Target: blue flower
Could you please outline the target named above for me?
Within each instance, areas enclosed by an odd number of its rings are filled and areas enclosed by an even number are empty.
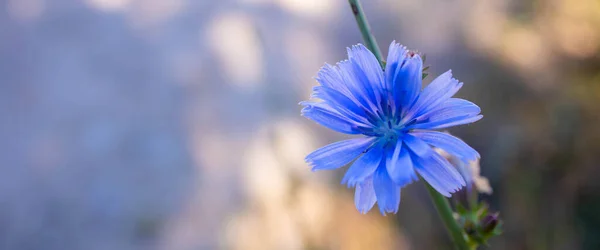
[[[312,98],[321,99],[301,102],[303,106],[302,115],[332,130],[347,134],[365,135],[363,137],[341,141],[328,145],[313,152],[306,157],[306,162],[312,166],[313,171],[335,169],[353,162],[343,178],[342,183],[355,188],[355,204],[360,213],[367,213],[377,202],[382,214],[398,212],[400,198],[400,189],[418,179],[417,174],[443,195],[448,197],[466,185],[464,179],[449,162],[431,148],[438,147],[467,161],[480,158],[478,152],[456,137],[435,130],[474,122],[482,118],[479,107],[471,102],[461,99],[451,97],[464,85],[452,77],[451,71],[442,74],[421,91],[423,62],[420,56],[393,41],[390,47],[384,71],[375,56],[361,44],[348,48],[348,60],[341,61],[335,67],[327,64],[321,68],[316,79],[321,84],[313,88]]]

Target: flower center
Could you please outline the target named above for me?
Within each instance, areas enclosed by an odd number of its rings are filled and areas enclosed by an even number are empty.
[[[378,125],[375,130],[375,131],[378,135],[386,140],[390,141],[394,141],[398,138],[401,133],[403,126],[400,124],[392,117],[391,117],[384,116],[379,118]]]

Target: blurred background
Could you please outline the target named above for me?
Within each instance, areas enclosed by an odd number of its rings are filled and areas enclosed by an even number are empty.
[[[126,249],[189,250],[202,249],[345,249],[450,249],[449,240],[421,182],[404,189],[399,214],[382,217],[375,208],[367,215],[360,215],[353,206],[353,191],[339,184],[343,170],[312,173],[302,158],[320,146],[348,137],[323,128],[300,116],[298,102],[308,98],[319,66],[345,59],[345,48],[362,41],[346,0],[0,0],[0,250]],[[458,95],[481,105],[485,118],[478,123],[450,130],[481,152],[481,173],[488,178],[495,193],[480,196],[504,217],[504,235],[493,239],[487,249],[600,249],[600,1],[596,0],[369,0],[362,3],[384,54],[393,39],[425,53],[432,77],[452,68],[455,76],[466,84]]]

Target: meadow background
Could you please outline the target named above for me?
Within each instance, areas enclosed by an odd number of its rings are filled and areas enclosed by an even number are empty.
[[[342,171],[312,173],[302,158],[314,149],[348,136],[329,131],[300,116],[298,102],[308,98],[318,69],[325,62],[334,63],[345,58],[345,47],[361,42],[361,37],[345,0],[0,0],[0,249],[14,250],[115,250],[144,249],[171,250],[222,249],[276,250],[315,249],[449,249],[449,240],[421,182],[404,189],[398,215],[382,217],[376,209],[363,216],[354,209],[352,191],[339,184]],[[483,197],[503,217],[505,234],[492,240],[488,249],[600,249],[600,0],[363,0],[364,8],[384,55],[392,39],[425,53],[432,77],[450,69],[465,84],[459,95],[480,105],[485,118],[477,123],[449,130],[481,152],[481,171],[490,181],[495,193]]]

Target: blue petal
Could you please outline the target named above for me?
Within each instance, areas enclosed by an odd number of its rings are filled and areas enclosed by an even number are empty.
[[[473,117],[479,114],[481,110],[477,105],[469,101],[463,99],[457,98],[451,98],[437,108],[428,112],[428,113],[423,114],[419,120],[425,120],[429,122],[435,121],[446,120],[451,118],[460,117],[468,115],[473,116]]]
[[[342,184],[346,184],[350,187],[362,182],[368,177],[372,175],[380,164],[383,157],[383,147],[382,143],[376,143],[376,145],[372,146],[364,155],[357,159],[347,171],[344,177],[343,176]]]
[[[358,128],[360,125],[342,116],[342,115],[320,103],[304,102],[299,103],[305,106],[301,112],[302,115],[328,128],[341,133],[352,134],[357,134],[361,133],[360,129]]]
[[[409,134],[405,134],[403,137],[403,141],[406,146],[416,155],[423,158],[428,158],[433,152],[428,144],[424,142],[420,139],[413,136]]]
[[[397,110],[401,110],[405,114],[417,97],[421,89],[422,83],[422,68],[423,66],[421,57],[417,54],[413,55],[415,56],[407,57],[403,65],[398,65],[393,81],[393,88],[394,92],[393,95],[397,101],[396,106]]]
[[[369,137],[359,138],[341,141],[328,145],[317,150],[308,155],[305,160],[312,168],[313,171],[320,170],[327,170],[341,167],[349,163],[356,158],[372,145],[375,138]]]
[[[422,84],[422,68],[423,66],[421,57],[417,54],[413,54],[409,55],[408,50],[403,46],[393,41],[390,45],[388,53],[386,68],[386,88],[392,91],[392,102],[396,111],[395,114],[399,116],[401,112],[406,113],[419,94]]]
[[[321,85],[329,88],[334,89],[342,93],[347,96],[352,96],[348,88],[344,78],[340,71],[340,69],[329,64],[325,64],[319,71],[317,75],[316,79]]]
[[[378,106],[381,102],[381,96],[380,91],[376,85],[380,85],[376,83],[372,83],[367,77],[366,74],[354,60],[351,60],[353,68],[353,73],[360,83],[362,83],[361,87],[367,95],[368,100],[370,104],[374,104],[371,107],[373,111],[376,111],[382,108]]]
[[[413,165],[408,148],[404,147],[401,140],[397,140],[395,147],[390,150],[386,156],[386,165],[387,171],[391,179],[398,185],[402,187],[406,186],[414,181],[419,180],[414,171]]]
[[[380,212],[384,215],[387,213],[397,213],[399,205],[400,199],[400,191],[401,187],[393,182],[388,173],[385,167],[383,165],[376,170],[373,179],[373,184]]]
[[[459,125],[467,124],[475,122],[479,120],[484,117],[482,115],[478,115],[474,116],[470,115],[464,115],[462,116],[450,118],[443,120],[429,122],[419,123],[407,127],[407,129],[440,129],[447,128]]]
[[[414,155],[412,160],[416,163],[415,168],[419,175],[441,194],[447,197],[451,197],[451,193],[458,191],[461,187],[466,185],[464,180],[453,166],[445,159],[437,153],[433,152],[430,157],[424,158]]]
[[[422,115],[436,108],[441,104],[445,102],[450,98],[461,88],[463,84],[452,78],[452,74],[450,70],[449,70],[432,81],[421,93],[414,105],[407,114],[406,119],[409,120]]]
[[[403,64],[406,58],[407,51],[406,47],[402,46],[394,41],[389,46],[388,54],[386,62],[385,76],[386,84],[386,90],[392,90],[394,86],[394,81],[397,69]]]
[[[380,63],[371,51],[361,44],[359,44],[348,49],[348,54],[349,60],[358,66],[358,70],[362,72],[365,75],[368,82],[363,83],[372,86],[375,97],[379,98],[381,94],[384,87],[384,78],[383,71],[381,67]]]
[[[443,149],[450,154],[458,156],[466,160],[474,160],[480,157],[479,153],[464,142],[458,138],[449,134],[435,131],[413,131],[409,134],[411,134],[429,144],[429,145]]]
[[[336,90],[325,86],[317,86],[313,88],[314,94],[311,96],[321,99],[330,104],[330,106],[340,113],[346,117],[355,121],[363,124],[366,126],[372,126],[371,122],[368,121],[367,116],[363,108],[362,108],[356,103],[352,100],[343,94]]]
[[[355,205],[358,211],[362,214],[366,214],[374,205],[376,201],[376,197],[375,192],[373,186],[373,176],[370,176],[356,186],[355,193]]]
[[[353,97],[360,103],[362,107],[373,112],[373,113],[378,109],[376,105],[376,100],[374,97],[373,90],[371,86],[363,72],[357,72],[356,68],[358,67],[356,64],[349,60],[338,62],[338,64],[340,71],[344,78],[348,88]]]

